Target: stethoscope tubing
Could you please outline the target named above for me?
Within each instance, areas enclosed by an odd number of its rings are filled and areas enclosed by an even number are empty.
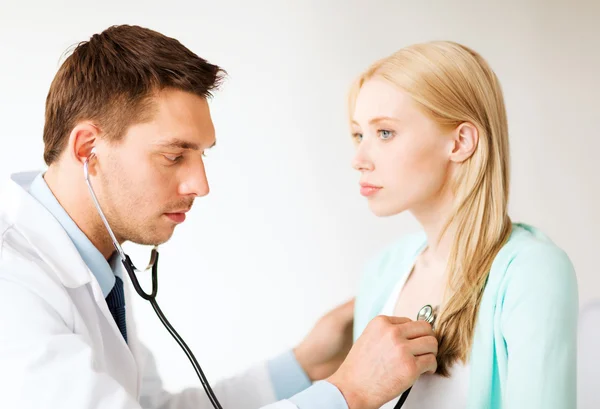
[[[84,161],[84,177],[96,208],[111,238],[112,242],[131,281],[138,295],[150,303],[161,322],[179,345],[187,356],[195,371],[198,376],[208,398],[215,409],[222,409],[221,405],[214,393],[205,375],[192,351],[170,323],[160,308],[156,300],[158,289],[158,278],[157,269],[159,254],[157,245],[153,247],[149,263],[145,270],[152,269],[152,291],[149,293],[145,292],[138,281],[136,272],[142,272],[136,268],[130,258],[124,251],[118,242],[102,210],[91,183],[89,176],[89,160],[96,155],[93,149],[91,155]]]

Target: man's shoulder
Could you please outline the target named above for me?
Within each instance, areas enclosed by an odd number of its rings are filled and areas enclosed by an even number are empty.
[[[9,282],[13,285],[21,286],[41,295],[53,288],[57,288],[62,287],[59,281],[51,269],[46,264],[34,248],[30,246],[26,238],[20,234],[14,226],[10,225],[6,225],[6,221],[0,217],[1,234],[0,237],[0,284]]]

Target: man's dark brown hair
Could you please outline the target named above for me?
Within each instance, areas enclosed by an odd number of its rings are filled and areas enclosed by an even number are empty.
[[[155,31],[137,26],[122,25],[111,27],[99,34],[93,35],[89,41],[79,43],[61,66],[52,83],[47,97],[43,138],[45,146],[44,159],[47,165],[55,162],[65,148],[71,131],[79,121],[90,120],[96,125],[113,141],[122,137],[129,126],[151,119],[151,98],[166,87],[192,93],[204,98],[211,97],[211,91],[218,87],[225,74],[221,68],[208,62],[189,50],[178,41]]]

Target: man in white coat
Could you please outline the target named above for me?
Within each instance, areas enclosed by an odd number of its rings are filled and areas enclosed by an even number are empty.
[[[168,240],[195,200],[209,192],[202,154],[216,142],[207,99],[223,77],[223,70],[192,53],[176,40],[150,30],[133,26],[114,26],[78,45],[58,70],[47,97],[44,136],[46,171],[13,174],[0,193],[0,408],[121,409],[209,409],[211,404],[201,388],[191,388],[172,395],[163,389],[151,355],[138,339],[127,301],[129,282],[107,229],[98,212],[84,178],[85,163],[100,205],[119,245],[126,241],[155,246]],[[376,409],[408,388],[422,373],[435,371],[437,344],[429,324],[391,317],[377,317],[353,346],[348,329],[352,319],[352,302],[327,314],[295,349],[214,386],[215,393],[224,408],[255,409],[269,405],[273,409],[300,408]]]

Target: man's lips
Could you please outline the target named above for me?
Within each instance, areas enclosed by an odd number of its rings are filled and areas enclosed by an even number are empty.
[[[190,209],[189,208],[166,213],[165,214],[167,217],[176,223],[180,223],[184,222],[186,218],[186,214]]]

